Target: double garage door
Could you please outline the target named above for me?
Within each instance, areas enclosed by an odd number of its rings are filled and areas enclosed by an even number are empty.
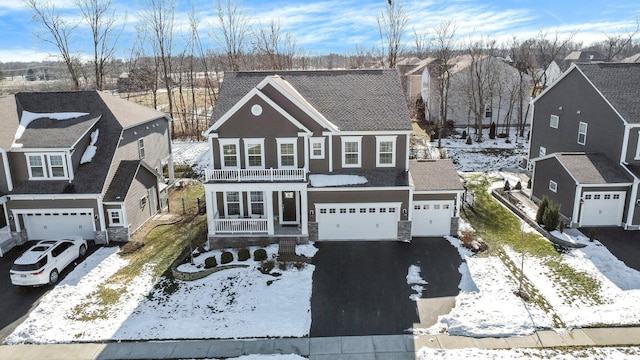
[[[26,229],[29,240],[55,239],[71,235],[81,236],[86,239],[95,239],[94,227],[94,223],[92,211],[88,210],[86,211],[66,211],[54,212],[26,213],[21,215]]]
[[[449,235],[451,227],[451,219],[454,209],[454,202],[451,200],[446,200],[442,201],[414,201],[413,206],[412,231],[412,236],[432,237]]]
[[[324,204],[316,204],[315,208],[318,227],[318,240],[397,240],[397,231],[400,208],[400,203],[328,203]]]
[[[622,218],[625,204],[626,192],[622,191],[600,191],[596,192],[584,192],[580,223],[581,226],[620,226],[622,222]]]

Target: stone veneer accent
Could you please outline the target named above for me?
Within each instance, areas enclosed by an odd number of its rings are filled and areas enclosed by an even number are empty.
[[[450,233],[449,235],[458,237],[459,224],[460,220],[459,217],[452,217],[451,220]]]
[[[317,241],[318,239],[318,223],[316,222],[308,222],[308,232],[309,236],[308,237],[308,241]]]
[[[130,240],[129,231],[129,227],[115,227],[107,229],[108,237],[109,241],[122,242],[126,242]],[[106,239],[103,232],[96,232],[96,244],[106,244]],[[100,236],[100,243],[98,238]]]
[[[402,221],[398,221],[397,232],[397,240],[400,241],[411,241],[412,237],[411,230],[412,225],[412,221],[400,220]]]

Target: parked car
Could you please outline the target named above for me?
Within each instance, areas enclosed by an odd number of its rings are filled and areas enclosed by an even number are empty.
[[[16,259],[10,271],[11,284],[23,286],[34,286],[48,284],[54,284],[58,282],[60,273],[70,264],[75,260],[84,256],[87,250],[87,244],[86,240],[78,236],[72,236],[58,240],[41,240]]]

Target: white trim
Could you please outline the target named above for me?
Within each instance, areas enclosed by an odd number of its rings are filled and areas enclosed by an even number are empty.
[[[312,192],[334,192],[345,191],[349,192],[362,191],[388,191],[405,190],[409,190],[413,187],[409,186],[402,186],[380,187],[354,187],[349,186],[345,187],[321,187],[315,188],[311,187],[306,190]]]
[[[328,150],[328,158],[329,168],[329,172],[333,172],[334,166],[333,160],[334,162],[333,155],[333,134],[329,134],[328,140],[329,138],[328,145],[329,149]]]
[[[555,193],[557,193],[557,191],[558,185],[556,181],[552,180],[550,180],[549,183],[549,190]]]
[[[397,136],[376,136],[376,167],[395,167],[396,163],[397,149]],[[391,163],[380,163],[381,149],[381,142],[392,142],[391,157]]]
[[[108,217],[107,215],[108,222],[110,227],[126,227],[126,223],[124,221],[123,210],[121,209],[107,209],[107,211]],[[118,224],[113,222],[113,217],[114,213],[118,215],[119,220]]]
[[[325,157],[325,137],[312,137],[310,138],[309,139],[310,149],[310,153],[309,158],[312,159],[324,159]],[[315,155],[314,152],[314,144],[320,144],[320,150],[321,154],[319,155]]]
[[[29,180],[69,180],[69,173],[68,168],[67,153],[62,152],[38,153],[24,152],[29,178]],[[62,157],[62,165],[64,176],[53,176],[53,167],[51,164],[51,157],[58,156]],[[43,173],[43,177],[34,177],[30,160],[30,157],[39,157],[41,161],[41,165]]]
[[[559,116],[554,114],[551,114],[550,116],[549,127],[551,128],[558,129],[559,123]],[[553,120],[555,117],[555,126],[553,126]]]
[[[10,169],[9,165],[7,152],[4,149],[0,148],[0,153],[2,156],[2,160],[4,168],[4,171],[7,183],[8,191],[12,191],[13,189],[13,183]]]
[[[224,211],[224,215],[225,217],[234,216],[240,216],[244,213],[243,200],[242,196],[243,192],[239,191],[224,191],[223,193]],[[229,215],[227,196],[228,193],[236,193],[238,194],[239,214],[235,215]]]
[[[68,167],[68,163],[66,154],[48,154],[46,155],[47,161],[47,167],[51,179],[69,179],[69,173],[67,167]],[[53,177],[53,167],[51,159],[54,156],[63,158],[61,159],[63,164],[55,166],[56,167],[62,167],[63,169],[64,176],[60,177],[60,176]]]
[[[265,153],[264,138],[243,138],[244,152],[244,158],[245,162],[244,167],[246,169],[265,169]],[[253,145],[259,145],[260,149],[260,165],[250,165],[249,157],[251,156],[255,157],[255,154],[251,155],[249,153],[249,148]]]
[[[236,169],[241,167],[240,158],[240,151],[239,140],[237,137],[232,139],[218,139],[219,147],[220,160],[221,164],[221,169]],[[235,150],[236,166],[226,166],[225,163],[224,145],[235,145]]]
[[[323,137],[324,136],[336,135],[343,136],[362,136],[369,135],[382,136],[389,135],[387,136],[398,135],[402,135],[409,136],[413,131],[405,131],[401,130],[397,131],[381,131],[369,130],[367,131],[342,131],[338,133],[326,132],[322,132]]]
[[[640,131],[638,131],[638,134],[636,147],[636,151],[635,155],[634,160],[640,160]],[[626,137],[625,138],[625,145],[627,145],[627,140],[628,136]],[[623,145],[623,152],[626,152],[625,149],[627,147]]]
[[[278,217],[279,224],[284,225],[300,225],[300,197],[297,190],[282,190],[278,192],[279,210],[278,214],[279,218]],[[283,221],[284,210],[283,195],[282,197],[283,192],[289,192],[293,193],[293,198],[294,196],[296,218],[295,221]]]
[[[341,164],[343,168],[358,168],[362,166],[362,136],[341,136]],[[357,143],[357,163],[353,164],[346,164],[346,158],[347,152],[346,154],[345,147],[346,143]],[[348,154],[353,154],[352,152]]]
[[[101,194],[10,194],[6,196],[8,196],[10,200],[16,200],[14,201],[25,200],[70,200],[85,199],[98,200]]]
[[[298,168],[298,151],[297,146],[298,138],[276,138],[277,150],[278,168]],[[282,165],[282,157],[283,155],[281,150],[281,145],[287,145],[289,144],[293,145],[293,154],[291,154],[293,157],[293,165]],[[288,153],[287,156],[291,156]]]
[[[581,145],[585,145],[586,144],[588,128],[588,123],[584,122],[579,122],[578,133],[577,143]],[[584,134],[584,138],[583,142],[580,142],[580,136]],[[584,132],[581,131],[581,127],[584,123]]]
[[[422,191],[414,191],[413,194],[420,195],[439,194],[463,194],[465,190],[424,190]]]
[[[29,180],[47,180],[47,172],[45,158],[44,154],[34,153],[25,153],[26,162],[29,178]],[[32,167],[37,167],[42,169],[42,176],[37,176],[37,177],[33,175]],[[39,166],[33,166],[31,162],[31,157],[35,158],[39,158],[41,163]]]
[[[410,149],[410,135],[406,135],[405,138],[405,154],[404,158],[405,166],[405,171],[407,171],[407,173],[410,169],[410,163],[409,159]]]
[[[258,190],[254,190],[254,191],[251,191],[247,192],[248,208],[248,212],[250,216],[253,215],[253,210],[252,206],[254,203],[261,203],[263,208],[262,210],[263,214],[256,214],[266,218],[266,214],[267,214],[265,203],[266,199],[265,191]],[[257,202],[252,201],[251,194],[253,192],[262,194],[262,200],[261,202],[255,201]]]
[[[583,186],[579,184],[577,184],[575,189],[576,191],[574,195],[574,204],[572,218],[572,223],[577,224],[579,224],[580,219],[582,210],[581,206],[582,206],[580,201],[582,197],[582,192]]]

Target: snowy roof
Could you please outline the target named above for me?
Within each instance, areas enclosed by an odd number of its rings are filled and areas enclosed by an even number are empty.
[[[454,167],[453,162],[449,159],[442,159],[438,160],[430,160],[420,161],[414,160],[410,161],[410,171],[412,180],[416,191],[439,191],[444,190],[463,191],[464,187],[457,172]]]
[[[408,174],[404,170],[392,169],[353,169],[351,170],[337,170],[329,174],[313,174],[309,175],[310,181],[314,176],[321,175],[330,175],[330,178],[316,178],[318,181],[315,186],[312,181],[311,187],[339,186],[344,187],[381,187],[404,186],[409,186]],[[347,180],[348,178],[349,182],[344,181],[340,183],[337,183],[338,180]],[[336,184],[329,184],[332,180],[336,180]]]
[[[558,153],[554,155],[580,184],[599,184],[622,183],[631,183],[632,179],[621,167],[615,164],[602,154],[574,153]]]
[[[46,113],[33,115],[36,118],[25,126],[24,131],[20,134],[21,127],[16,134],[15,144],[19,144],[24,148],[70,148],[99,121],[100,115],[94,115],[86,113],[78,117],[70,117],[67,119],[59,120],[55,117],[65,113]],[[28,114],[33,114],[23,110],[21,124]]]

